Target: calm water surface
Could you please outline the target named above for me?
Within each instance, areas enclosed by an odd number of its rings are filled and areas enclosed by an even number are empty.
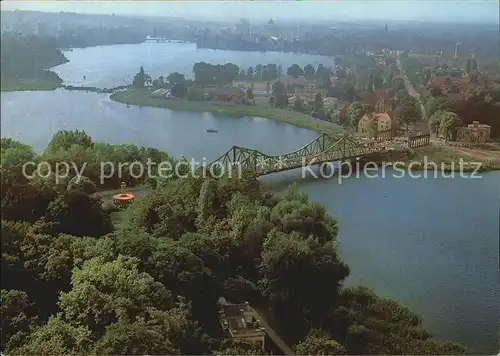
[[[194,43],[143,43],[141,44],[132,44],[94,47],[79,49],[63,53],[70,61],[52,69],[63,79],[65,84],[82,86],[113,87],[131,83],[134,75],[138,72],[140,65],[144,66],[145,71],[154,78],[161,76],[167,77],[169,73],[179,72],[191,77],[194,63],[203,61],[214,64],[234,63],[246,71],[250,65],[254,67],[258,64],[270,64],[282,65],[285,73],[287,68],[294,63],[302,67],[311,63],[316,69],[319,64],[330,66],[334,64],[333,59],[325,56],[293,53],[271,52],[250,52],[204,49],[197,49]]]
[[[268,188],[280,193],[288,183],[297,182],[313,200],[321,202],[339,220],[342,255],[351,268],[349,283],[362,283],[373,287],[377,293],[403,302],[423,318],[426,326],[440,339],[450,339],[466,344],[473,352],[490,355],[498,352],[498,312],[500,296],[498,288],[499,172],[484,173],[482,179],[431,179],[393,178],[389,172],[385,179],[352,178],[343,180],[340,186],[336,180],[301,179],[300,169],[261,178]],[[234,145],[256,148],[270,154],[279,154],[294,150],[315,138],[317,133],[262,118],[232,118],[215,116],[208,113],[177,112],[165,109],[130,107],[110,101],[107,95],[57,90],[52,92],[30,92],[2,93],[1,108],[1,135],[18,139],[30,144],[39,152],[43,150],[54,133],[60,129],[84,129],[95,139],[116,143],[130,143],[164,149],[174,156],[214,159]],[[110,70],[106,74],[90,75],[91,85],[111,86],[114,73],[135,72],[140,63],[118,56],[116,51],[132,51],[129,45],[92,48],[84,50],[88,58],[70,58],[74,67],[63,79],[77,81],[83,73],[91,73],[102,66]],[[260,54],[236,52],[236,57],[221,58],[221,63],[231,61],[238,64],[236,59]],[[186,67],[187,72],[192,65],[183,63],[174,69],[165,69],[166,73]],[[217,134],[206,134],[207,127],[220,130]],[[249,61],[249,65],[268,62],[258,59]],[[162,62],[146,54],[153,64]],[[114,53],[114,63],[104,55]],[[162,44],[147,44],[144,48],[151,45],[160,50]]]

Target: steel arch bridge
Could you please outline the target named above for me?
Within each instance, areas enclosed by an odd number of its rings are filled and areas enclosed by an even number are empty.
[[[385,148],[377,146],[373,144],[366,144],[359,141],[346,134],[338,136],[331,136],[326,134],[322,134],[316,139],[295,151],[277,156],[268,155],[257,150],[237,146],[233,146],[230,150],[209,164],[208,168],[214,170],[218,169],[224,172],[231,172],[237,169],[245,172],[249,172],[256,176],[261,176],[311,165],[317,165],[328,162],[340,161],[366,157],[380,154],[386,152]]]

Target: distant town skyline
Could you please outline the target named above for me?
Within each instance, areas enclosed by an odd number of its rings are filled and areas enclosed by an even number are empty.
[[[330,20],[335,21],[344,20],[348,21],[359,20],[384,21],[463,22],[473,22],[494,23],[499,21],[499,0],[469,0],[465,1],[447,0],[434,1],[430,0],[416,0],[410,1],[388,0],[384,1],[372,0],[357,1],[353,0],[307,1],[185,1],[39,1],[4,0],[0,2],[2,11],[11,10],[27,10],[53,12],[73,12],[91,14],[106,14],[127,15],[180,17],[201,20],[226,20],[237,21],[242,18],[252,21],[264,21],[270,18],[284,20],[317,20],[321,21]]]

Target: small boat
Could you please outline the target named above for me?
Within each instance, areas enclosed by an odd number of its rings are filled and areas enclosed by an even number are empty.
[[[130,108],[130,106],[131,105],[127,104],[127,108]]]
[[[219,131],[215,129],[207,129],[206,132],[211,133],[216,133]]]

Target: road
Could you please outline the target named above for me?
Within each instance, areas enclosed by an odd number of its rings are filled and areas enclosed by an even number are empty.
[[[424,106],[421,100],[420,94],[419,94],[411,83],[408,77],[401,67],[401,64],[399,58],[397,58],[396,61],[404,79],[405,87],[409,95],[410,95],[416,99],[420,106],[423,120],[427,121],[428,117]]]
[[[262,313],[258,313],[254,308],[251,308],[253,313],[258,317],[259,321],[259,323],[265,330],[270,339],[279,347],[284,354],[285,355],[290,356],[294,356],[295,354],[291,348],[283,341],[271,327],[263,316]]]

